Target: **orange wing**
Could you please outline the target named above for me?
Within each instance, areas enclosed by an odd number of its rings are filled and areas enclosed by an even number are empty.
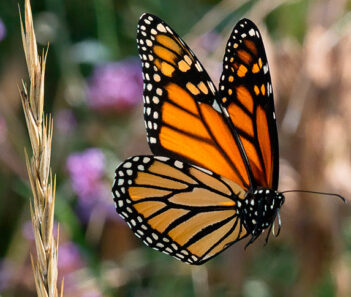
[[[137,40],[140,57],[142,61],[144,81],[144,108],[145,124],[147,132],[147,139],[152,151],[156,155],[163,155],[201,166],[234,181],[247,190],[250,186],[251,180],[248,171],[248,162],[244,158],[238,142],[221,113],[212,107],[217,96],[217,92],[208,75],[193,53],[173,30],[160,19],[155,16],[144,14],[139,21]]]
[[[277,131],[275,117],[272,87],[269,70],[268,63],[260,33],[254,23],[246,19],[242,19],[234,28],[231,36],[227,44],[224,59],[224,68],[220,83],[220,92],[221,104],[235,127],[239,135],[249,161],[251,170],[255,180],[256,187],[260,186],[268,188],[277,189],[278,184],[279,166],[279,156]]]
[[[239,216],[239,210],[246,193],[239,185],[208,170],[187,164],[180,161],[164,157],[146,156],[136,156],[126,160],[117,168],[113,192],[117,212],[125,220],[136,236],[142,239],[145,244],[155,249],[171,255],[179,260],[191,264],[201,264],[207,261],[231,245],[247,236],[248,234]]]

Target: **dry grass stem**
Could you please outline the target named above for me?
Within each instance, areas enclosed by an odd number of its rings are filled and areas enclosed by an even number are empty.
[[[25,150],[26,164],[33,198],[30,204],[30,209],[34,233],[37,257],[31,256],[32,265],[37,293],[39,297],[49,296],[54,297],[58,296],[57,279],[58,237],[56,241],[53,235],[54,211],[56,181],[51,172],[50,165],[52,136],[53,134],[53,121],[50,116],[44,115],[43,111],[44,103],[44,83],[47,49],[40,57],[38,54],[36,39],[34,31],[30,1],[25,0],[25,12],[24,27],[21,17],[21,24],[22,38],[27,66],[30,79],[29,89],[24,82],[20,93],[25,117],[32,149],[32,155],[30,158]],[[63,291],[61,286],[61,297]]]

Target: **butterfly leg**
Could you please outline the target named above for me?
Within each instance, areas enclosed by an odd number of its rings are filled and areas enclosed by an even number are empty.
[[[249,245],[250,245],[259,237],[260,233],[256,234],[253,234],[251,238],[247,244],[245,246],[245,251]]]
[[[266,246],[268,242],[270,234],[271,234],[271,232],[273,224],[271,224],[269,229],[267,233],[267,236],[266,237],[264,246]]]

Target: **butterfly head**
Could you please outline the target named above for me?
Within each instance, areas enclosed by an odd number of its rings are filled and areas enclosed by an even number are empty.
[[[246,228],[251,234],[253,238],[252,242],[261,234],[264,229],[271,227],[277,215],[280,208],[284,202],[285,198],[283,194],[271,189],[260,188],[253,192],[254,193],[249,193],[245,199],[242,212],[243,218],[244,223]]]

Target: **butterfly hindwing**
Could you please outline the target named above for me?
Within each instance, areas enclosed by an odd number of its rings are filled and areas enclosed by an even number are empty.
[[[225,249],[230,245],[248,235],[245,228],[238,215],[237,204],[245,198],[245,191],[239,185],[208,170],[193,166],[171,158],[150,156],[136,156],[126,160],[117,168],[113,192],[117,212],[126,221],[137,237],[141,238],[146,245],[161,251],[189,264],[202,264]]]
[[[256,186],[266,187],[276,189],[278,185],[279,157],[277,132],[274,109],[273,93],[268,63],[260,33],[254,23],[247,19],[241,19],[234,28],[230,38],[227,44],[223,63],[224,67],[220,82],[219,89],[221,105],[226,109],[226,113],[233,123],[239,135],[249,161],[253,176],[256,182]]]
[[[144,115],[148,142],[152,151],[156,155],[163,155],[191,163],[208,169],[234,181],[247,190],[250,185],[250,180],[244,160],[231,131],[221,113],[212,107],[218,94],[208,75],[198,60],[189,48],[167,24],[155,16],[144,13],[139,22],[137,39],[140,57],[142,61],[144,81]]]

